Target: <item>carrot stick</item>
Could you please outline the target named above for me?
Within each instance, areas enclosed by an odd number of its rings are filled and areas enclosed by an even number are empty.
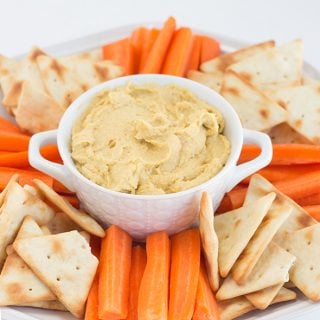
[[[91,251],[99,260],[101,245],[101,238],[97,237],[98,236],[91,235],[90,238],[90,243]]]
[[[171,260],[169,306],[168,319],[171,320],[185,320],[192,319],[198,284],[200,265],[200,237],[198,229],[188,229],[190,230],[183,231],[175,235],[171,239],[172,246],[171,253]]]
[[[129,286],[129,278],[131,262],[131,248],[132,240],[128,233],[113,225],[107,229],[105,238],[102,241],[100,260],[99,298],[99,319],[123,319],[127,317],[128,310]]]
[[[20,151],[22,152],[17,152],[6,154],[4,154],[0,155],[0,167],[22,168],[28,167],[29,166],[28,155],[28,151]]]
[[[126,75],[129,75],[134,73],[134,51],[133,47],[129,38],[125,38],[115,42],[105,45],[102,47],[102,51],[103,59],[110,60],[119,65],[123,67]]]
[[[40,152],[43,157],[50,161],[59,162],[61,162],[62,161],[58,150],[57,145],[46,145],[41,148]]]
[[[132,250],[132,257],[130,274],[129,295],[129,309],[128,313],[127,320],[138,320],[138,299],[140,286],[142,277],[145,269],[147,258],[145,249],[140,246],[135,246]]]
[[[52,187],[53,183],[53,178],[50,177],[38,171],[34,170],[21,170],[14,168],[0,167],[0,190],[3,190],[6,186],[9,181],[14,174],[19,174],[19,183],[22,187],[26,184],[33,186],[34,186],[33,179],[39,179],[45,183],[49,186]]]
[[[216,214],[219,214],[227,212],[233,209],[233,206],[229,196],[226,194],[223,198],[219,205],[219,206],[216,211]]]
[[[141,50],[141,55],[139,65],[139,73],[143,73],[142,72],[143,69],[149,54],[159,34],[160,30],[156,28],[152,28],[154,29],[149,30],[146,36],[146,38]]]
[[[320,204],[318,205],[304,206],[304,209],[314,218],[318,221],[320,222]]]
[[[169,17],[165,23],[154,43],[148,56],[144,66],[142,69],[142,73],[160,73],[161,69],[163,63],[172,38],[176,27],[176,23],[174,17]]]
[[[64,199],[68,201],[71,205],[77,208],[79,208],[80,204],[79,199],[75,196],[63,196]]]
[[[5,151],[15,152],[28,150],[28,148],[30,137],[26,135],[14,133],[4,132],[0,131],[0,150]]]
[[[286,165],[288,166],[280,165],[272,165],[262,169],[257,172],[259,174],[271,182],[273,182],[294,178],[302,174],[308,173],[313,171],[320,170],[320,164],[307,164],[303,165]],[[252,176],[249,176],[242,181],[242,183],[247,184],[249,184],[251,177]]]
[[[206,36],[202,36],[201,52],[200,57],[200,64],[207,61],[212,59],[220,55],[220,44],[216,39]]]
[[[192,319],[195,320],[219,320],[220,318],[219,312],[216,300],[214,294],[211,289],[205,269],[203,263],[201,263],[197,292],[195,305],[194,312]]]
[[[1,131],[9,133],[23,134],[23,133],[20,128],[11,122],[6,119],[2,117],[0,117],[0,131]]]
[[[87,301],[86,305],[85,316],[85,320],[99,320],[98,313],[98,307],[99,303],[98,300],[99,280],[98,273],[97,273],[94,279],[89,292]]]
[[[146,41],[150,31],[146,28],[142,27],[135,29],[131,35],[131,36],[130,40],[133,47],[134,53],[134,73],[138,73],[142,52],[143,47]]]
[[[138,310],[139,320],[163,320],[167,319],[168,307],[168,293],[169,277],[170,255],[170,241],[168,236],[165,232],[161,231],[148,236],[146,240],[147,264],[141,282],[138,301]]]
[[[191,52],[191,54],[188,61],[185,74],[187,74],[188,71],[193,70],[197,70],[199,69],[200,61],[201,48],[202,40],[201,36],[197,36],[199,35],[193,37],[193,42]]]
[[[273,157],[271,163],[273,165],[282,165],[301,164],[320,163],[320,145],[294,144],[273,144]],[[239,163],[247,162],[247,161],[251,160],[259,155],[261,151],[258,146],[254,145],[244,145],[239,159]]]
[[[191,29],[183,27],[176,31],[174,35],[167,53],[161,73],[166,74],[178,76],[183,76],[187,67],[188,62],[191,54],[193,38]]]
[[[300,198],[296,200],[299,205],[304,206],[315,205],[320,204],[320,189],[319,192],[303,197]]]

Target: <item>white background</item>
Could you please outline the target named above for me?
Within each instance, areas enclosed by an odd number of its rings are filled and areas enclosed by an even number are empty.
[[[252,42],[265,40],[271,38],[284,42],[300,36],[305,42],[305,58],[320,70],[320,0],[184,0],[130,0],[8,0],[0,0],[0,54],[13,55],[26,52],[34,44],[44,46],[54,44],[125,24],[146,21],[162,21],[169,15],[175,15],[179,24],[189,25]]]
[[[35,0],[0,0],[0,53],[10,56],[26,52],[32,45],[36,44],[43,47],[73,39],[129,23],[138,23],[144,21],[162,21],[170,15],[175,16],[179,24],[189,25],[202,29],[250,42],[256,42],[272,38],[284,42],[300,36],[305,42],[305,58],[320,71],[320,0],[314,0],[194,0],[160,0],[156,1],[148,0]],[[309,316],[304,316],[300,319],[309,320],[320,319],[320,313]]]

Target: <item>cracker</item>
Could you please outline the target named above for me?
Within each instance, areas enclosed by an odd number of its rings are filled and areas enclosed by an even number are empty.
[[[220,93],[233,107],[237,113],[244,127],[249,129],[260,130],[266,130],[287,120],[287,112],[254,85],[247,80],[242,76],[231,70],[226,72]]]
[[[289,280],[289,270],[292,266],[296,258],[291,254],[274,243],[271,242],[261,257],[244,285],[239,285],[234,281],[231,275],[226,278],[216,295],[218,300],[225,300],[244,295],[254,292],[285,282]]]
[[[199,227],[201,238],[201,242],[204,255],[206,260],[207,270],[209,282],[211,287],[214,292],[218,290],[219,286],[219,277],[218,260],[218,256],[219,244],[217,235],[214,229],[214,212],[212,206],[212,201],[208,196],[207,192],[203,192],[200,204],[199,221]]]
[[[51,234],[55,234],[69,231],[76,230],[80,231],[82,230],[79,226],[79,225],[69,218],[69,216],[62,212],[57,212],[53,218],[54,219],[50,220],[48,224],[46,225]]]
[[[310,299],[314,301],[320,301],[320,223],[307,228],[286,234],[282,242],[282,246],[289,252],[297,257],[297,260],[290,272],[290,280]]]
[[[218,259],[220,276],[226,277],[234,264],[252,237],[267,213],[275,197],[275,193],[271,193],[247,206],[236,209],[215,217],[214,225],[219,241],[219,254]]]
[[[10,179],[6,186],[0,194],[0,210],[4,202],[4,200],[7,194],[8,190],[10,190],[11,186],[15,183],[17,183],[19,179],[19,175],[17,174],[13,174]],[[1,210],[0,212],[1,214]]]
[[[20,304],[17,306],[28,307],[39,308],[43,309],[61,311],[67,311],[67,309],[58,301],[52,300],[54,301],[41,301],[26,303]]]
[[[22,222],[27,215],[29,215],[33,217],[39,225],[45,224],[53,218],[54,214],[53,210],[44,202],[23,188],[17,182],[12,182],[6,193],[3,204],[1,208],[0,221],[0,269],[2,266],[6,256],[6,247],[13,242]]]
[[[34,178],[34,182],[44,195],[44,196],[64,213],[72,220],[84,230],[90,233],[99,237],[104,237],[105,233],[102,227],[90,216],[86,213],[75,208],[67,201],[62,197],[58,194],[51,188],[40,180]]]
[[[276,233],[289,216],[293,210],[291,206],[287,205],[280,199],[276,198],[271,206],[271,207],[261,224],[236,262],[232,269],[232,275],[234,280],[239,284],[243,284],[248,278],[251,272],[257,263],[259,259],[268,245],[271,241]]]
[[[223,75],[217,74],[212,74],[206,73],[199,71],[194,70],[190,70],[187,75],[187,78],[207,86],[212,89],[218,92],[220,91],[223,80]]]
[[[89,246],[85,239],[80,235],[78,231],[71,231],[55,235],[50,235],[28,239],[23,239],[19,240],[14,243],[14,248],[17,252],[33,271],[52,291],[56,295],[58,299],[71,313],[77,317],[82,317],[87,296],[98,265],[98,259],[92,254]]]

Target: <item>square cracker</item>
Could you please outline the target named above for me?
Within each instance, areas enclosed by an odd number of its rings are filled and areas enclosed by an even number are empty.
[[[245,248],[257,229],[270,208],[275,197],[275,193],[271,193],[246,206],[236,209],[215,217],[214,224],[214,228],[217,234],[219,242],[219,254],[218,256],[219,270],[221,277],[226,277],[229,273],[232,267],[242,252]]]
[[[271,242],[254,268],[246,282],[242,285],[238,285],[233,279],[231,275],[227,278],[225,280],[216,295],[218,300],[225,300],[244,295],[254,292],[285,282],[289,280],[289,275],[288,273],[293,264],[296,259],[294,256],[274,243]]]
[[[58,299],[71,313],[77,317],[83,317],[85,304],[98,264],[97,258],[91,254],[90,246],[78,231],[71,231],[54,235],[50,235],[28,239],[20,239],[14,243],[14,248],[17,252],[39,278],[39,279],[45,283]]]
[[[296,256],[297,260],[290,272],[290,280],[310,299],[314,301],[320,301],[320,223],[307,228],[286,234],[282,242],[282,246],[289,252]]]

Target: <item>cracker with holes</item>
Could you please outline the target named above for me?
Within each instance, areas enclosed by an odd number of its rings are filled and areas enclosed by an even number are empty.
[[[289,252],[297,257],[297,260],[290,272],[290,280],[310,299],[314,301],[320,301],[320,227],[320,223],[307,228],[286,234],[282,242],[282,246]]]
[[[95,235],[99,237],[104,237],[105,233],[102,227],[91,217],[86,213],[75,208],[67,201],[46,184],[40,180],[34,179],[35,184],[43,194],[46,199],[47,199],[58,208],[65,214],[76,224],[89,233]]]
[[[242,76],[231,70],[225,73],[220,93],[231,104],[239,116],[242,123],[245,128],[263,131],[269,129],[274,126],[284,122],[287,120],[287,111],[282,108],[254,85]]]
[[[225,300],[244,295],[276,285],[285,282],[289,280],[289,271],[296,259],[295,256],[289,253],[274,243],[272,241],[259,260],[246,282],[242,285],[238,285],[233,279],[231,275],[226,278],[216,295],[218,300]]]
[[[20,257],[16,252],[11,251],[6,260],[0,276],[0,306],[16,305],[48,301],[57,299],[51,291],[33,272]],[[33,218],[27,216],[24,220],[15,241],[22,239],[26,239],[43,235],[42,231]]]
[[[218,256],[219,244],[217,235],[214,229],[214,212],[212,206],[212,202],[207,193],[203,192],[200,204],[199,221],[199,227],[201,238],[201,242],[204,255],[206,260],[207,270],[210,285],[213,291],[217,291],[219,287],[219,277],[218,260]]]
[[[81,234],[77,230],[58,234],[26,239],[17,240],[14,244],[14,249],[33,271],[48,287],[56,296],[61,303],[75,316],[79,318],[83,316],[84,308],[88,293],[98,265],[98,260],[91,252],[89,245]]]
[[[232,267],[240,255],[247,245],[269,210],[275,197],[275,193],[271,193],[246,206],[236,209],[215,217],[214,225],[219,241],[219,253],[218,258],[219,270],[221,277],[226,277],[229,273]]]

